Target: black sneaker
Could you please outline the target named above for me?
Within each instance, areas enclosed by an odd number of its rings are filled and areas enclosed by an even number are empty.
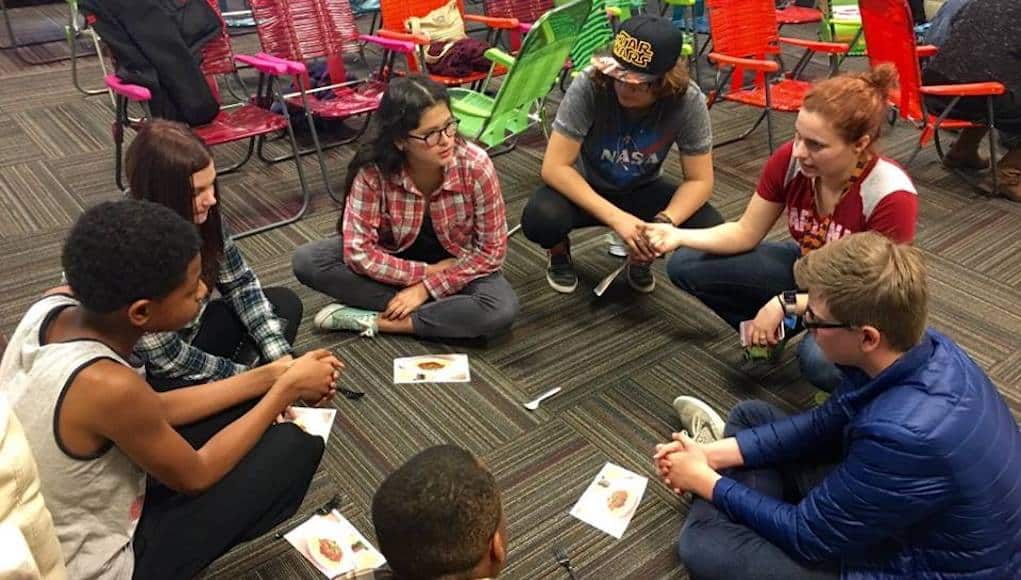
[[[643,293],[650,293],[654,290],[656,281],[654,274],[651,269],[651,263],[647,264],[631,263],[627,264],[626,275],[628,283],[634,290]]]
[[[562,293],[571,293],[575,291],[578,285],[578,278],[573,266],[568,243],[561,243],[547,251],[548,255],[548,263],[546,277],[549,284],[556,291]]]

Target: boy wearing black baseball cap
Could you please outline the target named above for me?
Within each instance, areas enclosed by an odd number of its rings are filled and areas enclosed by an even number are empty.
[[[547,281],[557,292],[572,293],[579,283],[571,259],[568,234],[576,227],[609,226],[628,246],[627,280],[633,289],[645,293],[653,291],[656,281],[649,267],[656,254],[647,244],[637,226],[649,221],[667,222],[691,228],[708,227],[722,223],[721,215],[707,202],[713,188],[712,139],[708,110],[698,86],[689,80],[686,61],[681,56],[682,34],[668,19],[639,14],[623,23],[608,52],[592,58],[592,66],[572,82],[559,108],[543,161],[542,174],[545,184],[530,199],[521,218],[524,235],[548,251]],[[663,162],[675,142],[679,150],[684,179],[680,185],[661,177]]]

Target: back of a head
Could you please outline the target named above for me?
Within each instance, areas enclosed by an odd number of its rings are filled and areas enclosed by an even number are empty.
[[[194,225],[162,205],[144,201],[122,200],[102,203],[85,211],[73,226],[63,248],[62,265],[69,284],[83,307],[95,313],[110,313],[141,299],[160,299],[184,283],[189,263],[199,254],[200,240]]]
[[[415,456],[385,479],[375,494],[372,504],[372,518],[380,548],[398,580],[422,580],[456,576],[471,571],[485,556],[502,517],[500,495],[493,477],[472,454],[456,446],[445,445],[430,448]]]
[[[912,246],[896,243],[876,232],[861,232],[830,242],[800,259],[795,265],[795,278],[799,287],[823,298],[833,318],[855,326],[871,325],[879,329],[893,349],[906,352],[920,341],[925,331],[927,312],[927,294],[926,268],[920,251]]]
[[[889,92],[897,85],[897,72],[892,64],[886,63],[864,72],[843,74],[814,83],[804,98],[802,108],[807,111],[819,114],[831,124],[847,143],[855,143],[862,137],[867,135],[871,138],[870,147],[875,145],[881,135],[881,129],[887,113]]]

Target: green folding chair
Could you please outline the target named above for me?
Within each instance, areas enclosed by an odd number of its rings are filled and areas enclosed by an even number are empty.
[[[513,141],[518,135],[536,124],[540,125],[544,134],[549,136],[544,104],[547,96],[554,86],[589,14],[592,0],[574,0],[550,11],[533,24],[522,44],[520,52],[514,57],[496,48],[488,49],[485,54],[494,64],[506,67],[509,71],[504,78],[495,97],[485,94],[489,78],[479,91],[463,88],[449,88],[454,116],[459,120],[459,131],[464,137],[476,140],[494,155],[513,149]],[[495,153],[491,150],[509,141],[509,145]]]
[[[818,5],[822,15],[819,36],[820,40],[831,42],[838,42],[847,43],[851,48],[845,55],[841,55],[840,62],[847,56],[866,56],[866,48],[862,28],[862,23],[857,0],[819,0]]]

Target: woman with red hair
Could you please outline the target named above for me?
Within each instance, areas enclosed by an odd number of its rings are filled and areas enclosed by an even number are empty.
[[[793,262],[829,241],[860,231],[875,230],[898,242],[909,243],[914,239],[917,208],[916,191],[909,176],[899,166],[875,151],[887,110],[887,93],[897,80],[894,68],[886,64],[869,72],[839,76],[819,82],[808,92],[796,120],[794,140],[778,148],[765,165],[755,192],[740,220],[705,229],[683,229],[661,224],[644,225],[646,238],[661,253],[677,249],[666,267],[672,282],[702,301],[736,330],[744,320],[752,320],[746,336],[755,345],[772,346],[780,341],[777,331],[785,316],[804,314],[808,296],[794,291]],[[831,390],[841,381],[838,370],[822,356],[811,336],[804,337],[798,352],[803,374],[820,389]],[[786,212],[790,241],[763,241],[779,217]]]

